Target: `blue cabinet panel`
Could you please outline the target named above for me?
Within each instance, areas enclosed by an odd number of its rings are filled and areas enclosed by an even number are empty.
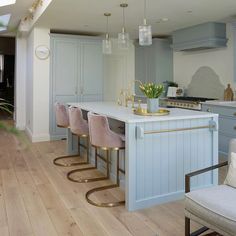
[[[51,66],[50,99],[50,133],[51,139],[60,139],[66,137],[66,129],[57,128],[54,111],[54,104],[56,101],[62,103],[85,101],[102,101],[103,97],[103,63],[102,44],[101,39],[93,37],[59,35],[53,34],[51,37]]]

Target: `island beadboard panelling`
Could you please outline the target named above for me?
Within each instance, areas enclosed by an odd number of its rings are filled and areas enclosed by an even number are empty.
[[[217,154],[213,151],[216,144],[212,143],[214,132],[207,129],[201,129],[197,130],[193,130],[163,133],[159,134],[146,134],[143,139],[136,139],[135,146],[129,150],[129,157],[137,156],[134,158],[128,158],[129,165],[135,169],[135,184],[131,185],[132,198],[133,205],[129,207],[133,210],[182,198],[184,191],[184,178],[185,174],[211,165],[217,163]],[[159,122],[154,122],[137,124],[147,131],[152,130],[168,130],[201,126],[205,126],[209,125],[209,119],[193,119],[191,120],[165,121]],[[210,172],[192,179],[192,184],[193,188],[196,188],[209,186],[217,182],[217,176]],[[132,145],[134,145],[134,141],[132,140]]]

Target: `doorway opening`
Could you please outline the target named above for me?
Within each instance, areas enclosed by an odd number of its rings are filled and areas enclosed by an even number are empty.
[[[13,120],[14,108],[14,93],[15,87],[14,89],[15,71],[15,38],[11,37],[0,37],[0,98],[5,100],[6,102],[10,104],[9,109],[10,109],[12,113],[11,114],[5,111],[0,111],[0,120]]]

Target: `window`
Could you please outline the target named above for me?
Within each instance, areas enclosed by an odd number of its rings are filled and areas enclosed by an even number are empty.
[[[9,5],[15,4],[16,0],[1,0],[0,3],[0,7],[6,6]]]
[[[11,15],[12,14],[8,14],[0,16],[0,31],[4,31],[8,29],[7,28]]]

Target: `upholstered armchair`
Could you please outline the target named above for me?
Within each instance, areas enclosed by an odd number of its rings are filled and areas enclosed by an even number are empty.
[[[227,161],[214,166],[190,173],[185,176],[185,193],[186,191],[185,200],[185,236],[195,236],[200,235],[210,229],[211,230],[216,232],[221,235],[228,236],[236,236],[236,189],[227,185],[220,185],[208,188],[192,191],[190,191],[190,183],[191,177],[229,165]],[[191,233],[190,226],[190,219],[204,226],[195,232]],[[232,139],[230,143],[229,152],[229,163],[230,161],[231,152],[236,152],[236,139]]]

